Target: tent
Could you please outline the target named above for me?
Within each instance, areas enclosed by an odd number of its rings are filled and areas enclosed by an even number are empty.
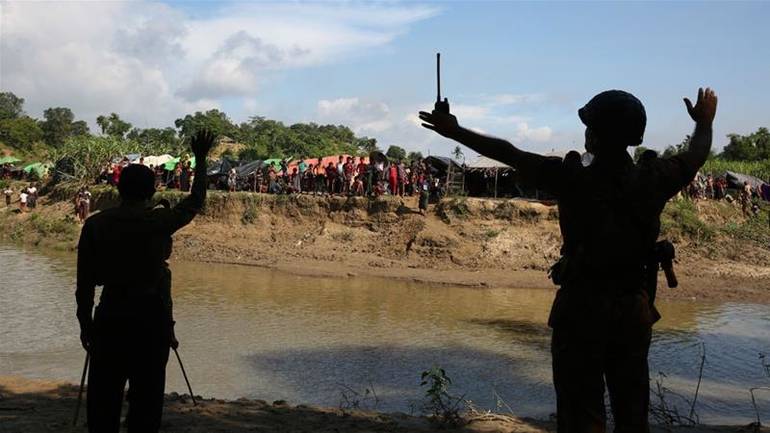
[[[38,163],[33,163],[23,167],[23,171],[28,174],[34,174],[39,178],[43,178],[48,172],[50,168],[51,164],[36,162]]]
[[[254,161],[246,162],[237,167],[236,168],[237,175],[240,177],[247,177],[255,173],[263,167],[265,166],[264,162],[260,160],[256,160]]]
[[[179,163],[180,161],[180,157],[176,157],[169,160],[164,164],[164,169],[168,171],[170,171],[174,170]],[[196,168],[196,163],[195,158],[194,156],[189,159],[189,160],[191,164],[191,168]]]
[[[18,162],[22,161],[20,159],[12,156],[8,156],[0,158],[0,165],[5,164],[9,164]]]
[[[729,188],[734,188],[738,189],[743,187],[744,183],[747,181],[752,188],[760,188],[767,183],[756,177],[730,171],[726,171],[725,176]]]
[[[148,166],[152,165],[154,167],[164,165],[171,160],[174,159],[171,155],[163,154],[164,155],[152,156],[144,156],[144,165]]]
[[[505,164],[490,158],[480,155],[468,165],[466,173],[466,180],[465,182],[469,195],[476,196],[487,196],[492,195],[495,199],[499,195],[515,197],[522,194],[518,187],[517,189],[514,173],[514,169]]]
[[[463,193],[465,188],[465,168],[449,157],[433,156],[427,156],[424,160],[432,175],[442,180],[444,184],[443,188],[446,194],[452,194]]]

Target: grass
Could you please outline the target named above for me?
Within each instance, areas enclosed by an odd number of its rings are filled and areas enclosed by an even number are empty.
[[[715,236],[715,231],[713,227],[708,225],[699,218],[697,209],[692,201],[686,199],[670,201],[666,206],[661,216],[661,233],[666,237],[677,239],[686,238],[698,244],[709,241]]]

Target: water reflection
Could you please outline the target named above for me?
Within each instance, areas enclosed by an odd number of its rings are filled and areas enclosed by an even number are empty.
[[[410,403],[420,397],[419,372],[436,364],[445,368],[454,381],[457,391],[481,406],[494,409],[498,394],[519,414],[544,417],[553,410],[547,318],[553,293],[545,290],[506,290],[438,287],[376,279],[336,279],[300,277],[258,268],[191,263],[173,263],[175,308],[182,354],[197,393],[229,398],[246,397],[330,405],[339,404],[341,384],[360,390],[373,385],[380,399],[380,409],[409,411]],[[750,422],[752,415],[747,387],[766,383],[756,353],[770,348],[770,308],[760,305],[677,302],[660,305],[664,318],[657,326],[651,353],[651,372],[664,371],[667,375],[666,386],[690,396],[696,381],[701,341],[706,344],[707,357],[699,406],[702,420],[709,422]],[[74,310],[74,256],[53,257],[0,245],[0,315],[4,321],[0,334],[0,373],[77,381],[83,355],[79,345]],[[184,391],[184,384],[175,363],[169,365],[169,390]]]

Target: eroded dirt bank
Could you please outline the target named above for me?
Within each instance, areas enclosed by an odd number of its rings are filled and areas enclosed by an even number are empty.
[[[554,288],[546,276],[547,269],[558,257],[560,241],[557,207],[529,201],[454,198],[432,205],[427,216],[418,215],[416,198],[381,197],[376,199],[356,197],[318,197],[306,195],[280,196],[245,193],[210,192],[205,213],[175,235],[174,260],[238,264],[268,267],[300,274],[338,277],[369,276],[408,279],[430,283],[491,287]],[[660,298],[731,300],[770,302],[770,238],[766,222],[743,219],[737,207],[726,203],[700,202],[671,202],[663,216],[664,235],[677,244],[679,289],[665,289],[661,279]],[[67,249],[75,249],[79,227],[71,215],[70,190],[60,187],[48,194],[33,213],[0,212],[4,237],[23,243]],[[115,191],[108,188],[94,190],[94,209],[103,209],[118,203]],[[176,202],[184,195],[165,191],[157,196]]]
[[[550,421],[542,421],[497,414],[469,414],[464,417],[464,425],[456,427],[441,426],[424,417],[357,410],[347,410],[300,405],[291,406],[284,403],[242,399],[230,401],[199,397],[198,405],[194,407],[188,396],[166,395],[162,432],[210,433],[219,432],[261,432],[304,433],[309,432],[338,433],[389,432],[395,433],[460,432],[542,433],[555,431],[555,424]],[[0,376],[0,432],[38,433],[49,432],[85,432],[85,405],[82,406],[78,425],[72,426],[78,391],[78,385],[69,383],[27,379],[19,377]],[[743,431],[768,432],[766,427],[756,430],[741,426],[699,426],[666,429],[655,425],[653,432],[685,430],[691,433],[735,433]]]

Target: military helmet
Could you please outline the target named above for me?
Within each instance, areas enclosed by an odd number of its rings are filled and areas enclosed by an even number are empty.
[[[582,122],[597,134],[601,140],[607,140],[625,146],[637,146],[642,143],[644,131],[646,126],[646,113],[643,105],[639,99],[627,92],[619,90],[609,90],[600,93],[592,98],[585,106],[578,110],[578,114]]]

